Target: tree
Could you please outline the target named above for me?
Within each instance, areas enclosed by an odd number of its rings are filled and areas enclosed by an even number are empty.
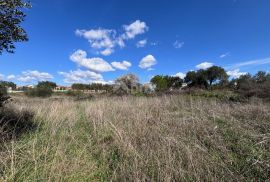
[[[264,71],[258,71],[254,77],[252,78],[258,83],[262,83],[268,81],[266,80],[270,80],[270,74],[268,74]]]
[[[193,87],[191,86],[200,87],[208,88],[207,73],[205,70],[199,69],[201,70],[195,71],[190,71],[186,74],[185,81],[188,85],[188,86]]]
[[[160,75],[157,75],[153,77],[150,82],[155,86],[155,90],[158,92],[162,92],[167,90],[168,88],[168,83],[166,79],[165,80],[164,76]]]
[[[206,71],[207,79],[210,86],[212,86],[213,83],[218,81],[222,83],[226,82],[228,78],[228,76],[225,70],[221,67],[215,66],[213,66],[209,68]]]
[[[190,86],[194,86],[196,82],[196,78],[197,76],[196,71],[189,71],[188,73],[187,71],[185,78],[184,77],[185,83],[186,83]]]
[[[177,89],[181,88],[183,81],[182,79],[178,77],[170,76],[157,75],[153,77],[150,82],[154,85],[155,85],[155,90],[158,92],[162,92],[167,91],[171,89]]]
[[[41,81],[43,82],[39,82],[37,86],[39,88],[48,88],[53,89],[57,87],[57,84],[53,82],[47,81]]]
[[[0,85],[4,87],[10,87],[14,90],[15,90],[17,86],[16,85],[15,83],[11,82],[4,81],[0,81]]]
[[[21,42],[29,40],[25,31],[20,25],[24,20],[26,15],[25,14],[22,10],[25,8],[30,8],[30,3],[27,3],[22,0],[0,0],[0,54],[2,54],[4,50],[10,53],[14,53],[14,51],[15,47],[14,42]]]
[[[138,90],[139,86],[139,81],[138,77],[134,74],[129,74],[122,76],[116,79],[115,82],[114,89],[113,89],[115,93],[119,93],[118,92],[122,94],[129,94],[133,93],[133,92]]]
[[[73,85],[71,86],[73,90],[86,90],[87,86],[86,84],[74,83],[75,84],[71,84]]]

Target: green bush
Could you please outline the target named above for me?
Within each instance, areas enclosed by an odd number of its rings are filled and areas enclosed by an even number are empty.
[[[35,87],[37,88],[29,89],[30,90],[26,91],[26,95],[30,97],[49,97],[51,96],[53,92],[51,88],[45,87]]]

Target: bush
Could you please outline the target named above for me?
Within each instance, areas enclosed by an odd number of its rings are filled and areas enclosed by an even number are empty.
[[[1,109],[0,107],[0,143],[12,138],[16,138],[29,131],[30,131],[35,128],[35,125],[33,121],[33,113],[28,111],[18,111],[13,108],[6,107],[2,107]]]
[[[80,100],[88,100],[93,98],[93,95],[84,93],[84,92],[78,90],[74,91],[72,90],[70,90],[65,94],[72,97],[75,97],[73,98],[77,101]]]
[[[38,87],[36,88],[31,89],[27,91],[26,90],[26,95],[30,97],[49,97],[51,96],[53,92],[51,88],[45,87]]]
[[[6,87],[5,87],[1,85],[0,86],[0,107],[2,107],[5,102],[6,101],[10,98],[7,94],[7,90]]]

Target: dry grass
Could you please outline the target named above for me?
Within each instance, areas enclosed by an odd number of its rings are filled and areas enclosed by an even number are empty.
[[[38,129],[18,140],[5,143],[4,150],[0,151],[0,181],[264,181],[270,178],[270,105],[257,101],[246,103],[229,103],[189,96],[165,96],[149,98],[142,97],[104,98],[94,100],[76,102],[66,99],[60,100],[38,99],[18,100],[16,106],[19,110],[23,108],[34,111],[35,119]]]

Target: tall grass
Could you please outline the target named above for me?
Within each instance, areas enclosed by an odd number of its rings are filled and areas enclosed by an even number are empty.
[[[38,126],[36,130],[23,136],[19,139],[6,142],[0,154],[0,181],[264,181],[270,178],[270,105],[259,101],[254,101],[246,103],[234,103],[196,97],[182,96],[164,96],[151,98],[139,97],[113,97],[84,101],[37,99],[17,100],[16,104],[9,106],[33,111],[35,115],[34,121]]]

